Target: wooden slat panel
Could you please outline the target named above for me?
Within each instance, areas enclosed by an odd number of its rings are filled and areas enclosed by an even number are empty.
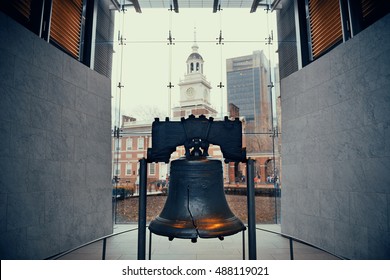
[[[19,11],[24,18],[28,21],[30,19],[31,11],[31,1],[33,0],[20,0],[18,1],[12,1],[11,5],[18,11]]]
[[[388,0],[360,0],[360,2],[362,17],[364,28],[370,25],[380,18],[389,13],[390,13],[390,1]]]
[[[51,22],[50,35],[50,39],[62,47],[66,50],[72,55],[76,58],[79,58],[79,49],[81,29],[81,21],[83,0],[53,0],[52,17]]]
[[[316,58],[324,52],[342,39],[342,29],[340,11],[339,0],[309,0],[310,34],[311,32],[312,50],[312,54],[314,59]]]
[[[365,18],[367,17],[375,11],[375,1],[371,0],[361,0],[362,14],[363,18]]]

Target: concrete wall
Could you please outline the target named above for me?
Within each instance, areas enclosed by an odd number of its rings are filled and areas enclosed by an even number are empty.
[[[300,238],[344,257],[354,259],[390,259],[390,15],[388,15],[357,35],[299,71],[281,80],[282,113],[282,159],[283,165],[282,232]]]
[[[0,255],[0,259],[42,259],[82,244],[112,232],[111,183],[111,139],[110,135],[111,123],[111,88],[109,79],[93,71],[41,39],[0,12]]]

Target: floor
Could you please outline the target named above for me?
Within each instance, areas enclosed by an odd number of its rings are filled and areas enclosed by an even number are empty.
[[[239,233],[232,236],[225,237],[223,241],[216,239],[198,239],[197,243],[193,243],[189,240],[183,239],[176,239],[169,241],[167,237],[152,234],[151,257],[152,260],[243,260],[243,234]],[[256,230],[257,260],[290,260],[290,248],[289,239],[283,237],[277,234],[260,230]],[[117,235],[107,239],[106,248],[106,259],[111,260],[137,260],[137,246],[138,230]],[[335,256],[299,242],[293,241],[294,260],[338,260]],[[103,240],[79,249],[59,258],[65,260],[98,260],[102,259]],[[121,232],[130,229],[135,229],[138,225],[115,225],[114,229],[114,233]],[[280,232],[280,225],[265,225],[261,224],[256,226],[259,228],[276,232]],[[245,259],[248,259],[248,242],[247,234],[245,231]],[[146,258],[149,259],[149,231],[147,231],[146,250]]]

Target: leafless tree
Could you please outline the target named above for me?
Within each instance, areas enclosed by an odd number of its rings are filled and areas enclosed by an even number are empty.
[[[166,112],[162,110],[162,109],[155,106],[141,106],[137,108],[138,109],[132,111],[130,115],[136,118],[138,122],[139,121],[142,121],[153,122],[155,118],[165,119],[167,116]]]

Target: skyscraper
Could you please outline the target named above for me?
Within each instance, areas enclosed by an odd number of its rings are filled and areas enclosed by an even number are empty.
[[[259,182],[272,182],[268,178],[273,178],[278,175],[279,171],[274,168],[275,156],[275,147],[272,136],[272,102],[270,87],[271,83],[270,78],[270,71],[268,59],[264,55],[263,51],[255,51],[250,55],[243,56],[227,59],[226,63],[227,79],[227,99],[229,106],[236,108],[239,112],[240,117],[243,117],[245,130],[244,139],[248,155],[252,158],[256,160],[256,175]]]
[[[262,51],[255,51],[252,53],[254,54],[227,59],[226,63],[227,79],[227,96],[228,104],[233,104],[239,108],[240,114],[246,121],[246,132],[268,132],[271,128],[271,98],[269,93],[268,86],[270,83],[270,73],[268,60]]]

